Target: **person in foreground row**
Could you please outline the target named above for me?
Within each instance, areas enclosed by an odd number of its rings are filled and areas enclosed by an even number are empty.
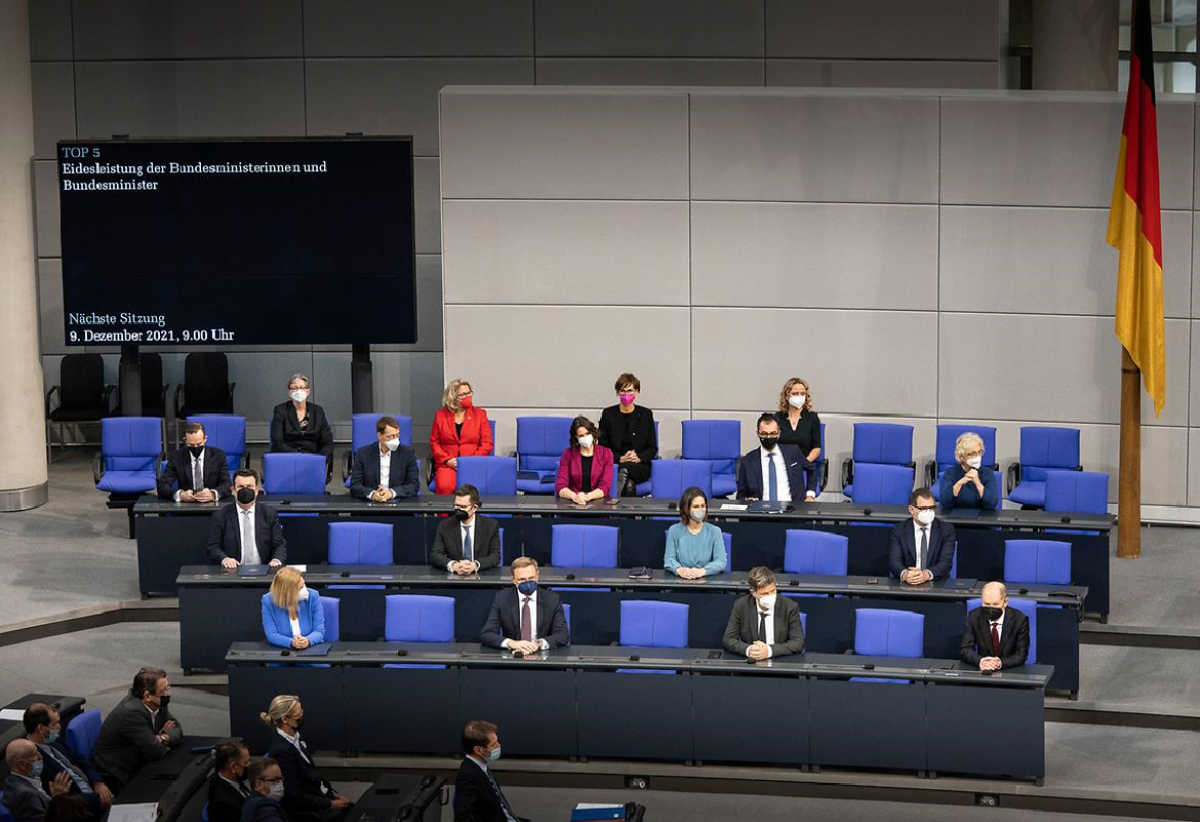
[[[262,596],[261,605],[262,620],[265,637],[270,644],[280,647],[301,650],[323,642],[325,633],[324,611],[317,592],[306,587],[302,574],[290,567],[283,567],[276,572],[268,593]]]
[[[300,739],[300,731],[304,723],[304,710],[298,696],[278,695],[272,701],[267,712],[260,713],[260,721],[276,730],[269,747],[269,757],[279,764],[283,779],[283,807],[291,817],[299,822],[306,820],[333,822],[344,818],[351,803],[349,799],[339,794],[314,766],[307,745]]]
[[[694,486],[686,489],[679,502],[680,522],[673,525],[667,531],[664,565],[665,570],[683,579],[696,579],[725,572],[727,563],[727,554],[722,534],[719,528],[706,521],[707,511],[707,499],[702,489]]]
[[[273,508],[258,504],[259,477],[254,469],[242,468],[235,472],[233,480],[234,505],[218,509],[213,515],[208,544],[206,549],[210,561],[228,569],[236,568],[240,565],[257,565],[268,564],[272,567],[279,567],[286,561],[287,547],[279,517]]]
[[[168,454],[165,467],[157,483],[157,492],[161,499],[184,503],[196,502],[201,503],[214,502],[230,493],[231,483],[226,454],[222,449],[207,446],[207,436],[203,425],[198,422],[190,422],[185,427],[185,447]]]
[[[414,451],[399,440],[399,422],[388,415],[379,418],[376,424],[378,443],[365,445],[356,452],[352,466],[350,492],[352,496],[376,502],[385,502],[417,496],[419,489],[419,475]]]
[[[115,793],[139,772],[145,763],[164,758],[171,748],[179,745],[183,739],[181,726],[167,707],[171,697],[169,680],[165,671],[155,667],[142,667],[135,676],[129,693],[105,718],[92,752],[92,762],[104,775],[105,781]]]
[[[455,784],[455,794],[453,802],[454,822],[529,822],[517,816],[491,773],[490,765],[500,759],[501,751],[497,725],[483,720],[471,720],[463,729],[461,743],[465,757],[459,769]]]
[[[774,414],[762,413],[757,421],[757,433],[761,446],[745,454],[739,461],[737,472],[737,498],[745,500],[763,500],[772,502],[815,499],[815,493],[806,493],[805,486],[807,473],[805,469],[810,465],[798,447],[780,444],[780,425]]]
[[[430,562],[433,567],[461,575],[469,575],[485,569],[499,566],[501,562],[501,549],[498,523],[494,519],[478,514],[480,495],[478,490],[474,485],[466,484],[454,490],[454,516],[442,520],[437,527],[434,542],[430,551]]]
[[[89,814],[97,820],[112,803],[114,795],[104,782],[102,776],[85,757],[78,756],[66,746],[61,734],[61,717],[54,707],[45,703],[32,703],[24,713],[23,724],[27,739],[36,745],[44,763],[42,777],[43,787],[48,789],[61,773],[66,773],[71,785],[69,793],[81,796]]]
[[[5,751],[5,759],[10,772],[4,783],[3,801],[17,822],[41,822],[44,818],[52,796],[66,795],[70,790],[70,780],[65,772],[60,773],[47,789],[43,787],[42,779],[44,763],[36,745],[26,739],[16,739],[9,743]]]
[[[723,647],[729,652],[757,660],[802,653],[804,649],[804,637],[797,604],[792,598],[778,597],[775,577],[768,567],[758,566],[749,571],[747,581],[751,592],[735,601],[723,638]]]
[[[1030,629],[1028,617],[1018,609],[1008,607],[1008,599],[1005,584],[993,580],[984,586],[981,596],[981,605],[968,613],[960,650],[962,661],[983,671],[991,671],[1023,665],[1027,661],[1030,644]]]
[[[577,416],[571,423],[569,439],[570,443],[561,456],[557,473],[555,489],[556,496],[580,504],[585,504],[594,500],[601,500],[610,495],[613,459],[612,451],[599,443],[599,433],[597,427],[587,417]]]
[[[570,641],[569,632],[561,599],[556,592],[538,587],[539,572],[537,561],[529,557],[518,557],[511,565],[513,586],[500,591],[495,595],[489,614],[481,631],[480,643],[492,647],[505,648],[526,654],[568,645]]]
[[[237,741],[229,740],[216,746],[214,750],[214,774],[209,778],[208,791],[208,822],[236,822],[240,819],[244,803],[251,794],[245,779],[250,760],[249,752],[245,745]]]
[[[280,805],[284,795],[284,785],[283,776],[279,764],[267,758],[255,757],[250,760],[246,773],[246,782],[252,793],[242,806],[240,818],[241,822],[293,822]]]
[[[985,449],[982,438],[976,432],[965,432],[956,439],[955,450],[956,464],[949,467],[942,475],[939,487],[940,502],[944,513],[956,508],[972,508],[995,511],[1000,499],[999,477],[991,467],[982,465]]]
[[[891,532],[889,565],[891,574],[907,584],[917,584],[948,577],[953,564],[956,545],[956,534],[953,525],[937,519],[935,515],[936,503],[930,488],[922,487],[911,492],[908,507],[911,518],[898,523]]]

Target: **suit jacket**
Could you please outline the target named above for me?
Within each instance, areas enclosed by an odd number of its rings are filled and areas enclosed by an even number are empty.
[[[49,795],[40,790],[27,780],[11,772],[3,784],[3,802],[18,822],[43,822],[50,800]]]
[[[137,697],[128,694],[109,714],[104,721],[92,752],[92,763],[102,772],[114,777],[122,783],[127,783],[141,768],[146,762],[164,758],[170,748],[155,739],[167,721],[175,719],[167,708],[160,708],[152,722],[150,712]]]
[[[455,784],[455,794],[453,802],[454,822],[507,822],[501,799],[478,764],[465,757],[460,766]]]
[[[759,621],[757,601],[748,594],[739,598],[734,605],[723,638],[723,647],[729,652],[744,656],[752,643],[763,638],[758,635]],[[802,653],[804,648],[804,638],[799,616],[799,607],[793,599],[779,595],[776,599],[773,617],[775,642],[771,646],[772,658],[790,654]]]
[[[494,449],[491,428],[486,412],[480,408],[473,407],[465,410],[461,437],[458,435],[453,412],[445,408],[439,409],[435,415],[430,436],[431,457],[435,467],[442,467],[446,460],[463,456],[484,456],[491,455]]]
[[[502,590],[495,595],[488,617],[481,631],[480,642],[491,647],[500,647],[503,639],[519,639],[521,634],[519,593],[513,585]],[[537,593],[536,635],[546,640],[550,649],[568,645],[570,638],[561,599],[556,592],[540,586]]]
[[[622,414],[619,405],[612,405],[602,410],[600,418],[600,443],[616,454],[624,452],[623,443],[626,437],[641,460],[640,464],[648,466],[657,454],[658,447],[652,410],[637,404],[629,415]]]
[[[1000,656],[1002,668],[1016,667],[1026,663],[1030,645],[1030,631],[1028,617],[1019,610],[1010,607],[1005,609],[1004,622],[1000,638]],[[984,615],[982,608],[976,608],[968,613],[960,650],[960,657],[963,662],[977,668],[982,658],[993,656],[991,639],[990,622]]]
[[[322,814],[330,810],[332,802],[329,793],[332,789],[330,783],[322,777],[311,761],[311,753],[304,741],[300,743],[309,758],[305,758],[293,745],[276,732],[273,736],[269,749],[269,756],[280,765],[285,792],[282,808],[290,815],[307,814]]]
[[[352,466],[350,492],[352,496],[367,500],[380,484],[381,470],[381,455],[378,443],[374,441],[357,450]],[[419,475],[413,450],[402,443],[390,456],[389,487],[396,492],[396,499],[412,497],[418,495],[419,483]]]
[[[262,620],[265,637],[270,644],[285,648],[291,648],[293,637],[288,611],[275,605],[270,593],[262,595],[261,606]],[[297,609],[297,617],[302,635],[309,640],[310,644],[318,644],[325,641],[325,624],[323,608],[320,603],[320,596],[316,590],[309,588],[308,598],[299,602]]]
[[[579,446],[569,446],[562,454],[557,474],[555,489],[556,496],[564,487],[576,492],[582,491],[582,456]],[[596,443],[593,454],[591,476],[591,489],[602,489],[606,497],[611,494],[613,455],[609,449]]]
[[[472,528],[472,542],[474,558],[479,564],[480,570],[499,566],[501,562],[501,549],[498,523],[493,519],[477,513]],[[438,526],[430,553],[430,562],[433,567],[444,570],[449,562],[464,560],[463,551],[461,525],[455,517],[442,519]]]
[[[270,435],[272,452],[286,452],[322,454],[332,459],[334,445],[332,431],[322,407],[311,402],[307,403],[307,427],[302,429],[293,403],[289,400],[276,406],[273,412]]]
[[[766,483],[763,476],[761,457],[761,449],[757,448],[742,456],[739,462],[737,473],[737,495],[739,499],[753,498],[762,500],[766,498]],[[792,500],[801,501],[805,500],[806,480],[805,468],[811,465],[797,446],[789,445],[777,445],[786,465],[788,482]]]
[[[190,453],[185,447],[171,453],[167,458],[167,465],[157,483],[157,492],[160,499],[173,500],[176,484],[179,490],[202,490],[194,488]],[[203,488],[214,489],[221,498],[227,496],[231,493],[231,477],[228,469],[227,456],[222,449],[206,446],[203,455]]]
[[[208,544],[206,550],[211,562],[218,564],[227,557],[240,561],[242,556],[241,537],[239,520],[240,510],[235,503],[218,509],[213,515]],[[264,565],[274,559],[286,564],[287,547],[278,515],[274,509],[265,505],[260,498],[255,505],[255,542]]]
[[[978,470],[978,476],[984,487],[984,493],[981,498],[973,483],[965,483],[955,498],[953,491],[953,485],[963,478],[966,472],[960,464],[954,464],[942,474],[939,486],[939,501],[945,513],[955,508],[973,508],[985,510],[996,510],[1001,499],[998,473],[986,465]]]
[[[238,822],[241,817],[243,806],[246,802],[246,798],[217,773],[213,773],[209,779],[208,790],[208,814],[209,822]]]
[[[257,794],[252,794],[241,807],[240,822],[292,822],[279,802],[271,798]],[[216,822],[215,818],[212,822]]]
[[[932,572],[934,579],[941,579],[948,576],[953,563],[956,541],[956,535],[954,526],[940,519],[935,519],[930,529],[928,551],[924,566]],[[916,561],[916,544],[914,534],[913,520],[909,517],[894,527],[890,536],[889,566],[891,575],[898,578],[903,570],[914,566]]]
[[[104,780],[102,775],[84,758],[78,756],[67,748],[62,737],[54,742],[38,746],[42,753],[43,764],[42,785],[48,791],[49,784],[66,768],[61,766],[55,757],[69,763],[82,773],[90,787]],[[82,792],[72,779],[71,794],[81,794],[97,819],[101,811],[99,797],[94,790],[87,793]],[[48,753],[45,748],[53,748],[53,756]]]

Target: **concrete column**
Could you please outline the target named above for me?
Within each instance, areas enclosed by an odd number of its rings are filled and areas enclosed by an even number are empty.
[[[48,496],[43,384],[39,337],[32,167],[34,147],[28,0],[0,0],[0,489],[0,511],[24,510],[46,503]]]
[[[1119,0],[1033,0],[1033,15],[1032,80],[1034,89],[1111,91],[1117,89],[1118,44],[1119,28]]]

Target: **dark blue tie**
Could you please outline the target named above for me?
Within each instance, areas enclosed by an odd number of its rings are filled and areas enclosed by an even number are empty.
[[[768,468],[768,500],[773,502],[778,500],[778,482],[775,463],[773,456],[773,452],[767,452]]]
[[[500,801],[507,818],[513,822],[517,822],[517,818],[498,784],[491,775],[489,768],[484,768],[484,772],[493,790],[494,790]]]

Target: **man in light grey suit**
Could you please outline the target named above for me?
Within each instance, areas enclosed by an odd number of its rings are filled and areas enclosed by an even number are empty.
[[[4,803],[18,822],[41,822],[44,818],[52,796],[69,793],[71,786],[70,776],[62,771],[49,785],[49,794],[44,787],[41,780],[43,761],[36,745],[28,739],[21,738],[10,742],[5,751],[5,757],[10,773],[4,783]]]

